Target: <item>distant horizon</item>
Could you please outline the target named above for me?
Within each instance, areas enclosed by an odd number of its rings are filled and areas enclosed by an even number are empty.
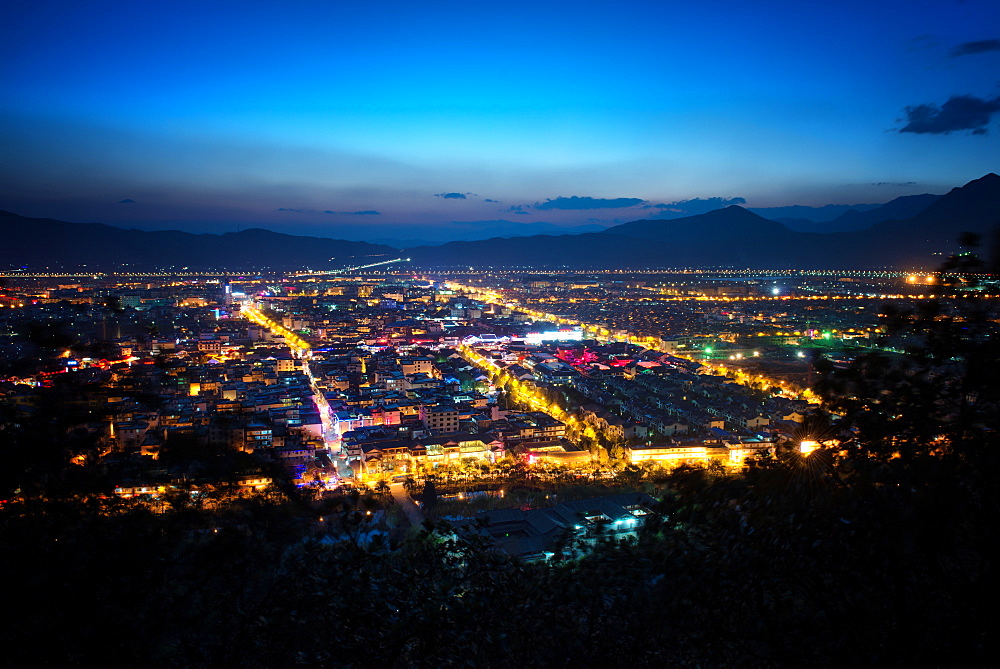
[[[381,223],[365,226],[359,224],[318,227],[305,225],[300,227],[260,221],[154,221],[129,220],[111,221],[29,214],[0,207],[4,211],[28,218],[43,218],[83,224],[96,223],[124,229],[135,229],[145,231],[176,231],[192,233],[221,235],[251,229],[261,229],[283,234],[388,244],[398,241],[411,241],[439,245],[454,241],[479,241],[497,237],[576,234],[586,232],[598,232],[624,223],[642,220],[674,220],[734,206],[738,206],[780,223],[793,230],[802,229],[822,233],[839,231],[827,228],[828,223],[849,209],[864,211],[877,208],[904,195],[883,202],[853,203],[829,203],[819,206],[792,204],[769,207],[757,207],[744,203],[725,202],[709,207],[710,198],[697,198],[691,201],[692,213],[677,211],[669,216],[643,215],[637,211],[635,216],[608,221],[560,225],[546,221],[527,222],[502,219],[483,221],[450,221],[433,224]],[[811,221],[812,226],[788,226],[781,218]],[[965,183],[948,187],[937,196]],[[924,195],[929,193],[913,193],[909,195]]]

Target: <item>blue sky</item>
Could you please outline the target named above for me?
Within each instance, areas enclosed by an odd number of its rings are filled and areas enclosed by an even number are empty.
[[[881,202],[906,194],[941,192],[998,169],[1000,122],[1000,3],[994,2],[513,2],[299,2],[289,9],[273,2],[61,3],[41,1],[7,7],[0,40],[0,207],[23,214],[141,226],[224,231],[251,226],[332,236],[428,236],[429,225],[450,229],[545,222],[557,227],[606,224],[647,216],[651,205],[708,197],[744,198],[748,206]]]

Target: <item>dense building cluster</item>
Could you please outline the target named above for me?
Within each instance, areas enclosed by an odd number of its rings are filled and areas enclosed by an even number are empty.
[[[155,491],[193,473],[170,457],[188,444],[248,454],[241,480],[250,487],[267,484],[266,468],[275,465],[296,484],[334,488],[347,478],[425,475],[442,467],[488,465],[510,458],[585,468],[602,462],[721,463],[739,467],[747,456],[774,452],[775,444],[811,438],[798,428],[816,407],[801,397],[812,371],[801,351],[812,346],[840,363],[865,350],[882,325],[878,303],[843,289],[876,291],[875,278],[763,277],[599,276],[475,275],[468,286],[440,277],[371,272],[364,276],[143,277],[84,279],[9,278],[0,298],[5,402],[23,413],[32,412],[35,389],[71,378],[81,389],[74,401],[88,412],[79,427],[100,435],[100,457],[121,471],[120,494]]]

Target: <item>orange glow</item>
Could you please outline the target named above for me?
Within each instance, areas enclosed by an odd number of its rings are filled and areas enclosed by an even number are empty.
[[[800,451],[803,455],[807,455],[816,450],[820,447],[819,442],[812,440],[804,440],[800,442]]]

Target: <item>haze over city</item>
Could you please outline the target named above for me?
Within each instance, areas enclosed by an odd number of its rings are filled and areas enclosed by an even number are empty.
[[[1000,6],[990,1],[943,2],[705,3],[693,6],[649,2],[599,3],[303,3],[287,9],[264,3],[86,4],[39,1],[7,8],[0,49],[5,65],[0,83],[0,208],[24,215],[152,229],[227,232],[248,227],[348,239],[463,239],[500,231],[547,232],[596,230],[635,219],[690,215],[733,203],[755,208],[802,205],[883,203],[902,195],[944,192],[996,169]]]

